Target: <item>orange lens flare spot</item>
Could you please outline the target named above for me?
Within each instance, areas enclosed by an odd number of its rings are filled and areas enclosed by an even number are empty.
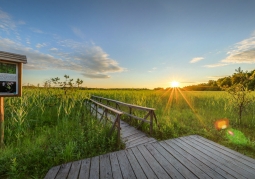
[[[215,127],[217,130],[226,129],[227,128],[229,124],[229,120],[227,119],[222,119],[218,120],[214,123]]]

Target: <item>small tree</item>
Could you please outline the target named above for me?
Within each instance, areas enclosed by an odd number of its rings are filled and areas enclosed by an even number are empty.
[[[76,81],[76,83],[78,87],[79,89],[79,87],[83,82],[83,80],[80,80],[79,77]]]
[[[245,109],[249,104],[252,100],[249,96],[250,91],[241,84],[237,84],[227,89],[227,91],[232,97],[232,101],[234,105],[237,110],[238,114],[238,123],[241,124],[242,116],[243,113]]]

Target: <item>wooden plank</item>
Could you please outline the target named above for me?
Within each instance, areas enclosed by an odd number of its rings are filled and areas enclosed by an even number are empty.
[[[154,172],[153,172],[151,168],[147,162],[144,158],[142,154],[140,152],[137,147],[135,147],[131,149],[136,158],[144,172],[146,173],[144,174],[148,177],[146,178],[157,178],[157,177]]]
[[[71,162],[69,163],[63,164],[61,165],[58,173],[56,177],[56,179],[62,179],[67,178],[70,168],[72,163]]]
[[[162,179],[166,178],[164,179],[169,179],[169,175],[167,173],[157,161],[145,147],[144,145],[141,145],[137,147],[141,153],[144,157],[145,159],[152,169],[157,176],[158,178]]]
[[[206,164],[208,163],[203,163],[201,159],[201,157],[197,156],[195,157],[189,153],[184,149],[177,145],[178,144],[178,140],[168,140],[167,143],[173,148],[177,151],[183,156],[188,159],[188,160],[199,168],[203,171],[209,176],[212,178],[217,179],[222,179],[226,178],[224,177],[212,169],[208,166]]]
[[[106,155],[100,155],[100,179],[106,179],[113,178],[112,174],[110,161],[109,154],[104,154]]]
[[[134,139],[138,137],[139,138],[147,135],[143,133],[144,134],[136,133],[135,134],[127,136],[128,137],[124,137],[121,139],[126,140],[130,140],[134,138]]]
[[[114,153],[110,153],[110,158],[112,173],[113,178],[116,179],[121,179],[123,178],[122,175],[118,160],[116,154],[116,152],[112,152]]]
[[[244,164],[237,161],[236,160],[225,155],[220,152],[216,151],[213,149],[205,145],[204,145],[193,139],[193,143],[199,146],[204,148],[204,149],[208,151],[212,154],[213,154],[222,162],[229,166],[237,172],[245,177],[251,178],[255,177],[255,170],[250,169],[249,167]],[[187,137],[191,139],[193,138],[189,137]]]
[[[168,149],[168,150],[162,146],[162,144],[158,142],[159,143],[154,143],[152,144],[154,148],[156,148],[161,154],[162,155],[179,171],[185,178],[194,179],[198,177],[192,172],[194,171],[187,169],[189,168],[186,168],[185,164],[181,163],[179,160],[178,156],[173,155],[170,151],[173,149],[169,148]]]
[[[184,178],[179,171],[175,169],[173,165],[166,160],[152,145],[153,144],[146,144],[145,146],[147,149],[155,158],[165,170],[169,175],[171,178],[176,179],[184,179]]]
[[[207,143],[205,144],[211,147],[215,147],[216,150],[221,150],[222,152],[223,153],[231,157],[233,157],[233,156],[238,160],[243,163],[244,163],[249,166],[253,168],[254,170],[255,168],[255,159],[248,157],[242,154],[228,148],[218,144],[214,142],[200,136],[194,135],[195,138],[200,139],[200,141],[203,141]]]
[[[89,179],[90,169],[90,163],[91,159],[89,157],[88,159],[82,160],[81,161],[81,166],[80,170],[79,179]]]
[[[219,162],[223,165],[231,169],[234,176],[238,176],[238,178],[243,178],[248,176],[248,178],[251,178],[250,174],[245,174],[243,170],[238,166],[234,164],[233,164],[231,160],[226,160],[223,158],[221,158],[225,156],[221,155],[220,154],[220,153],[215,154],[212,149],[210,152],[210,148],[208,151],[205,147],[205,146],[200,144],[194,140],[190,139],[192,138],[184,137],[187,139],[193,142],[191,144],[194,148],[200,149],[201,152],[205,153],[213,158]]]
[[[100,175],[99,174],[99,156],[98,156],[91,158],[90,176],[88,177],[91,179],[99,179]]]
[[[70,179],[74,179],[78,178],[78,176],[80,171],[81,161],[74,161],[76,162],[72,162],[72,164],[67,178]]]
[[[121,137],[122,135],[122,139],[123,138],[130,136],[134,134],[144,134],[144,133],[138,130],[136,130],[131,133],[122,133]]]
[[[128,150],[125,150],[126,155],[128,159],[131,164],[132,167],[137,179],[147,179],[147,178],[144,172],[139,163],[135,157],[131,149],[126,149]]]
[[[123,138],[123,141],[130,142],[131,142],[138,139],[144,137],[148,137],[144,134],[138,134],[136,135],[132,135],[126,138]]]
[[[186,149],[186,151],[195,156],[198,156],[201,161],[217,172],[223,176],[228,179],[235,179],[235,177],[231,175],[229,174],[231,173],[224,171],[227,169],[228,172],[228,168],[224,166],[222,166],[222,164],[211,158],[198,150],[197,150],[191,146],[186,143],[182,140],[184,138],[178,138],[178,143],[177,145],[181,147]]]
[[[135,175],[132,168],[126,155],[124,150],[120,151],[119,151],[116,153],[118,158],[119,163],[122,173],[123,178],[126,179],[135,178]]]
[[[55,166],[53,167],[49,170],[44,178],[45,179],[54,179],[56,176],[60,168],[60,166]]]
[[[149,143],[157,141],[153,138],[147,138],[144,140],[142,140],[129,143],[126,144],[126,148],[130,148],[136,146],[148,143],[151,142]]]

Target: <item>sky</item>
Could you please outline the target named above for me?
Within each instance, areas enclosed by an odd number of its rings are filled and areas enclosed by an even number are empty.
[[[206,0],[81,0],[0,0],[0,51],[4,51],[26,55],[28,63],[23,66],[23,84],[43,85],[46,80],[57,77],[64,81],[64,74],[68,75],[75,80],[79,78],[83,80],[82,87],[105,88],[144,88],[169,87],[172,81],[179,81],[181,87],[205,82],[232,75],[238,67],[245,71],[255,70],[255,0],[216,0],[212,1]]]

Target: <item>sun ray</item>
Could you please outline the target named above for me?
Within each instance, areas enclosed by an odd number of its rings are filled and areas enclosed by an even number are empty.
[[[179,92],[190,108],[193,112],[197,118],[207,131],[208,131],[208,129],[205,124],[204,121],[204,119],[202,118],[203,117],[198,114],[197,113],[194,108],[186,97],[179,88],[178,90]]]

